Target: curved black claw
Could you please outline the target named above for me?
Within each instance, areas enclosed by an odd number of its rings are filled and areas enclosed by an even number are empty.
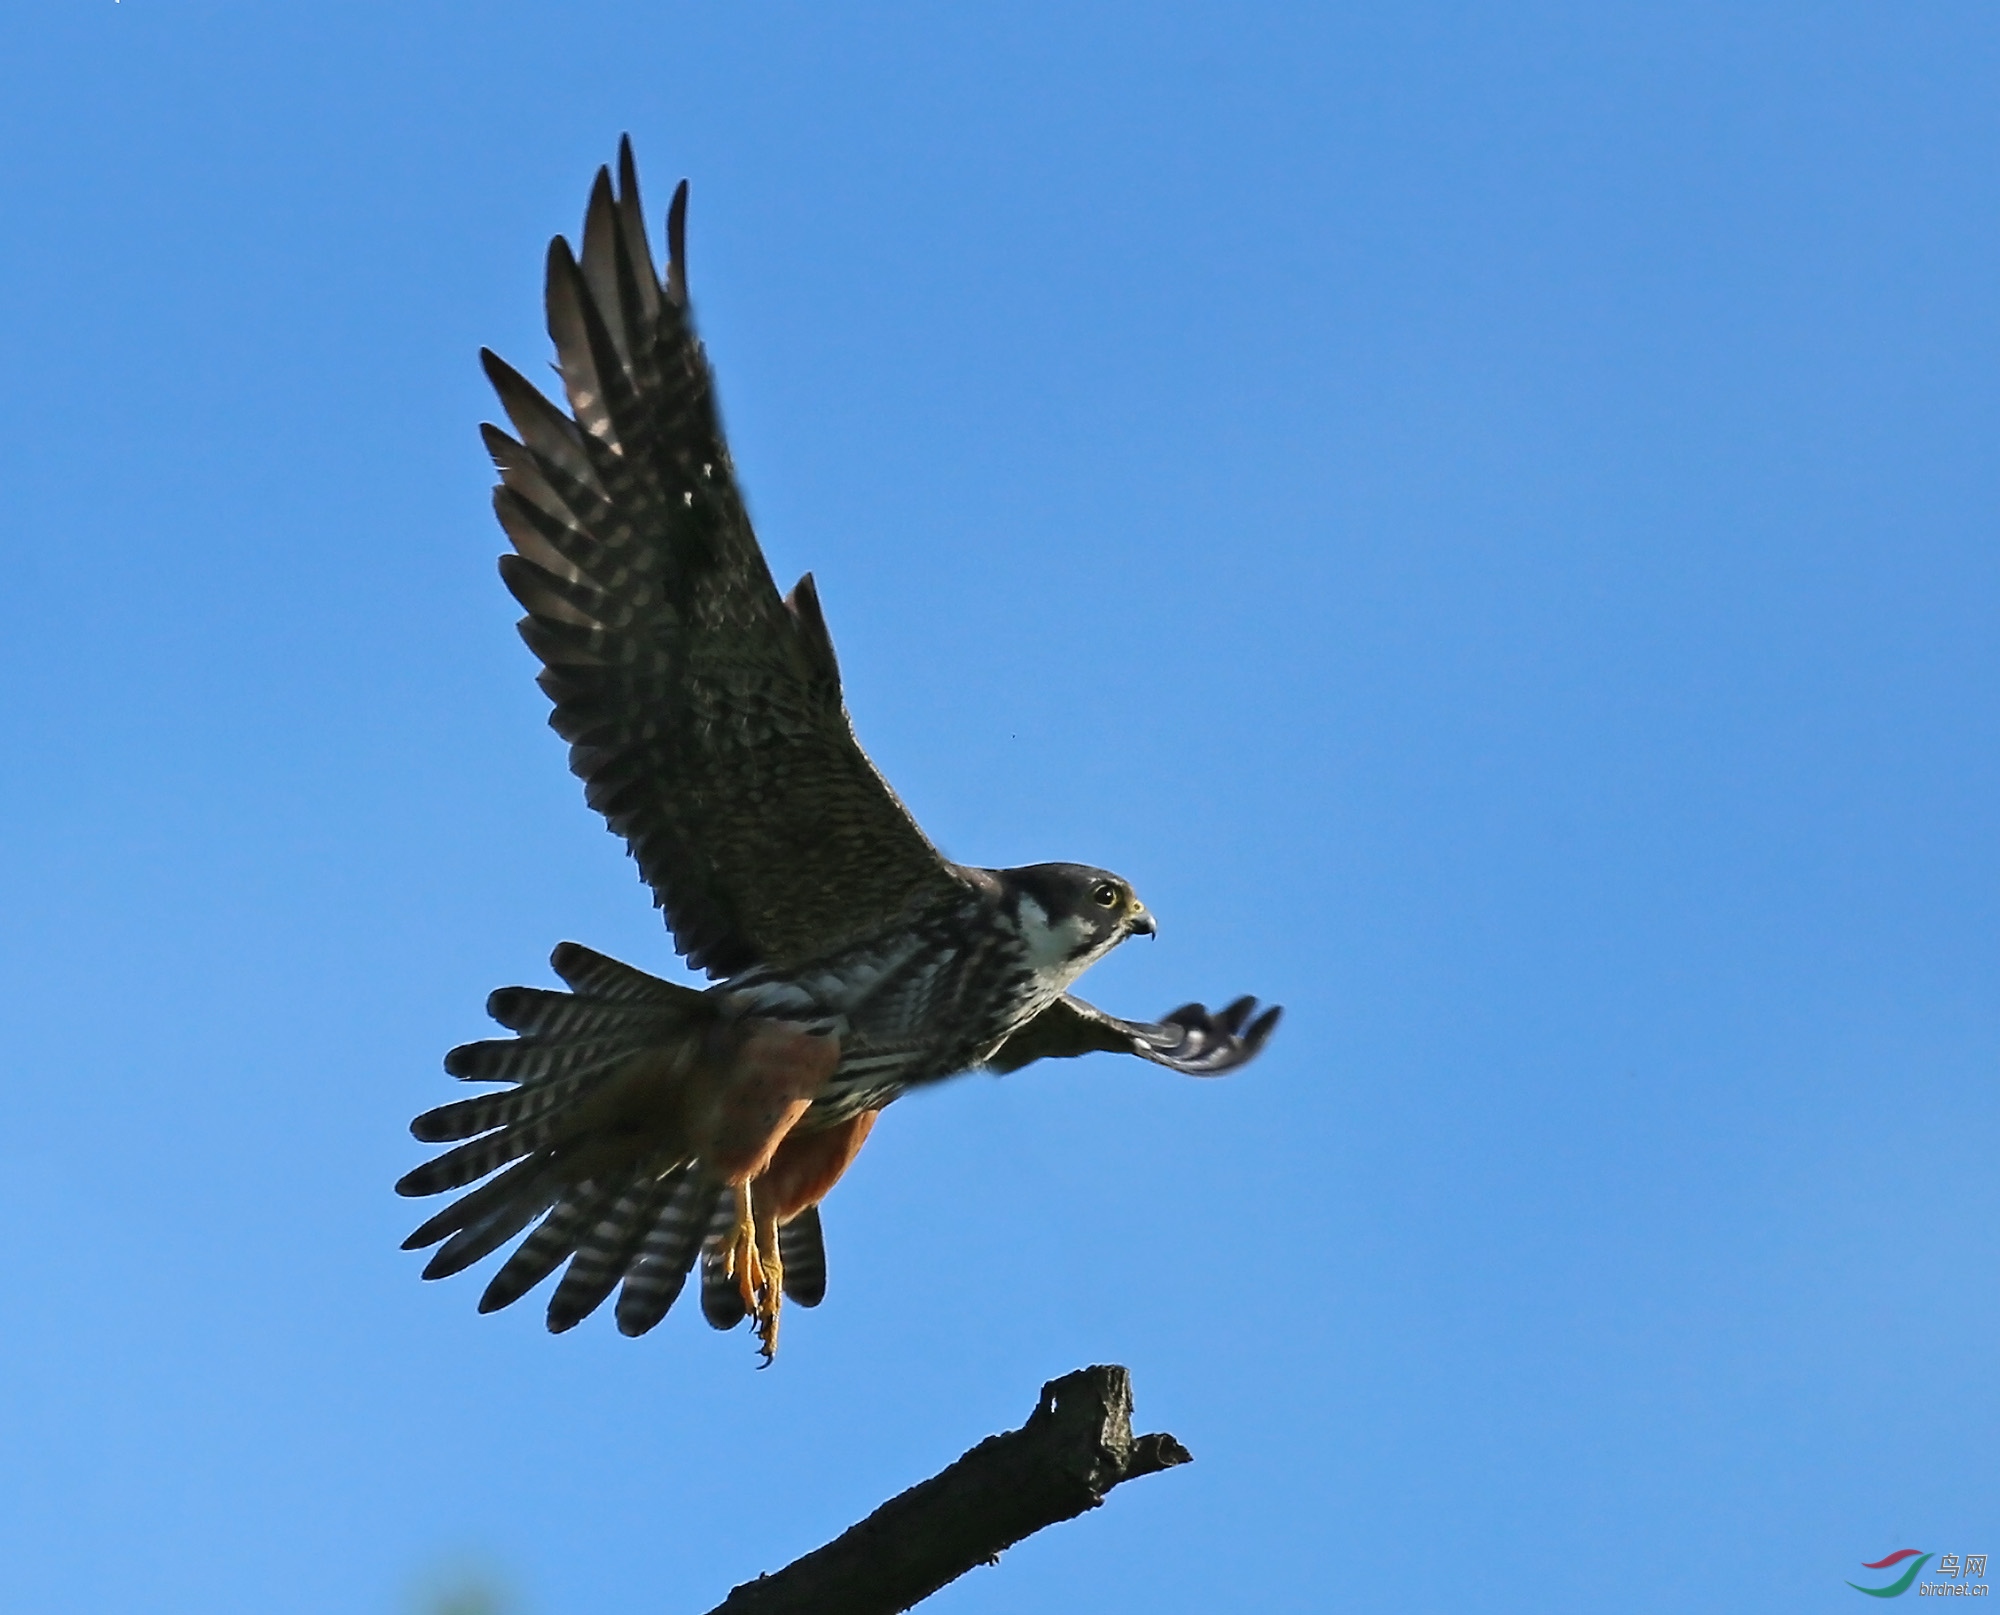
[[[1245,995],[1212,1015],[1203,1004],[1191,1003],[1170,1012],[1159,1024],[1138,1029],[1139,1053],[1174,1070],[1197,1076],[1216,1076],[1246,1064],[1262,1049],[1281,1018],[1282,1006],[1272,1006],[1257,1014],[1257,999]]]

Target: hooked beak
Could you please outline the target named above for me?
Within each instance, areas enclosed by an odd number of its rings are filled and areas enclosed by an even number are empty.
[[[1126,922],[1127,935],[1157,936],[1157,926],[1152,914],[1141,905],[1136,906]]]

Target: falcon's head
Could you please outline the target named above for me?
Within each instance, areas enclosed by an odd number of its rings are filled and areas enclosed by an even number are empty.
[[[1124,879],[1105,870],[1069,863],[1046,863],[996,872],[1010,903],[1017,928],[1036,972],[1069,983],[1127,936],[1156,934],[1155,920]]]

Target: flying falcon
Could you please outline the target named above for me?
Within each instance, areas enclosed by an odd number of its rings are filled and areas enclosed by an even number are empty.
[[[882,1109],[906,1090],[978,1067],[1007,1073],[1038,1059],[1120,1051],[1199,1077],[1240,1067],[1262,1048],[1280,1014],[1243,997],[1216,1014],[1192,1003],[1151,1024],[1114,1018],[1067,991],[1084,971],[1127,937],[1154,934],[1154,919],[1123,878],[1067,862],[994,870],[954,865],[931,844],[859,746],[846,713],[834,651],[810,574],[780,598],[739,495],[686,293],[683,181],[668,213],[666,277],[655,274],[628,143],[621,143],[617,189],[601,169],[589,199],[579,259],[560,236],[549,247],[545,304],[569,414],[489,351],[481,359],[516,434],[482,428],[500,476],[494,507],[514,550],[499,561],[504,583],[528,613],[519,624],[589,803],[625,841],[688,964],[712,979],[706,990],[662,980],[570,941],[550,961],[569,991],[503,987],[487,1011],[516,1037],[464,1044],[444,1058],[451,1076],[505,1087],[430,1110],[411,1123],[417,1140],[455,1145],[400,1179],[406,1197],[473,1188],[419,1227],[404,1248],[438,1246],[422,1276],[453,1275],[534,1226],[486,1285],[480,1311],[505,1307],[567,1261],[546,1314],[551,1331],[569,1330],[619,1288],[617,1327],[638,1336],[662,1319],[699,1260],[703,1315],[720,1330],[752,1318],[766,1362],[775,1348],[781,1297],[815,1306],[826,1283],[818,1204],[852,1162]]]

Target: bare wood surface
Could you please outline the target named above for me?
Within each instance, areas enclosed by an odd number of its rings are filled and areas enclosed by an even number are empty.
[[[1022,1428],[986,1438],[942,1472],[888,1501],[840,1537],[774,1573],[739,1586],[709,1615],[898,1615],[975,1566],[996,1563],[1002,1550],[1046,1527],[1096,1508],[1114,1486],[1191,1460],[1191,1454],[1170,1434],[1132,1435],[1132,1383],[1125,1367],[1095,1365],[1045,1384],[1038,1404]]]

